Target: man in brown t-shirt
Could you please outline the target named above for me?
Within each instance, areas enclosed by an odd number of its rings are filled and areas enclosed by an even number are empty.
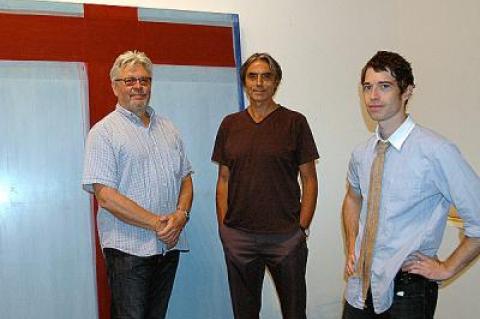
[[[305,273],[308,250],[306,239],[315,208],[318,188],[315,161],[319,157],[311,131],[305,117],[276,103],[273,98],[282,77],[281,66],[267,53],[255,53],[243,64],[240,71],[241,78],[250,103],[246,110],[226,116],[218,131],[212,158],[219,166],[216,196],[217,212],[220,234],[225,253],[231,297],[235,318],[255,319],[259,317],[264,274],[266,266],[272,275],[280,301],[283,318],[306,319],[306,294]],[[302,187],[298,183],[299,173]]]

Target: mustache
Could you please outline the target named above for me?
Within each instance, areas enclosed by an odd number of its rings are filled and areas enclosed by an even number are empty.
[[[142,88],[132,88],[130,92],[132,94],[146,94],[145,90]]]

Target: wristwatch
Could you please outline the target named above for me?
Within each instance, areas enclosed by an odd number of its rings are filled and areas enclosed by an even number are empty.
[[[300,228],[304,233],[306,237],[309,237],[310,233],[310,232],[309,228],[305,228],[301,226],[300,227]]]
[[[183,212],[185,215],[186,223],[188,223],[190,219],[190,211],[186,209],[179,207],[177,207],[177,210]]]

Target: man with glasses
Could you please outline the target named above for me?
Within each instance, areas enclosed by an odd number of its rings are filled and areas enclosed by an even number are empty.
[[[380,51],[368,61],[361,73],[361,80],[364,102],[370,117],[378,123],[376,133],[366,142],[353,150],[348,169],[348,189],[343,204],[343,217],[346,251],[345,275],[348,280],[343,315],[344,319],[380,318],[401,319],[432,319],[436,308],[438,288],[438,281],[449,279],[466,267],[480,252],[480,179],[463,157],[455,145],[434,132],[415,123],[406,111],[406,105],[412,94],[415,85],[410,63],[396,53]],[[450,205],[455,206],[464,221],[465,235],[453,253],[443,261],[438,259],[437,254],[445,227]]]
[[[110,288],[112,293],[111,318],[165,318],[179,259],[179,252],[188,250],[186,240],[182,231],[188,221],[193,196],[192,169],[179,134],[171,122],[160,116],[149,106],[152,78],[152,62],[143,52],[128,51],[117,57],[110,72],[113,91],[118,100],[116,109],[96,124],[90,131],[87,138],[84,171],[82,183],[85,190],[95,194],[99,207],[97,218],[99,236],[106,262]]]

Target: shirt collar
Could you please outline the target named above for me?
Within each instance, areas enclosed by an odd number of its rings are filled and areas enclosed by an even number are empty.
[[[116,111],[117,111],[124,115],[131,120],[136,122],[138,123],[142,123],[142,120],[134,113],[128,110],[124,107],[118,104],[116,106]],[[146,111],[150,118],[154,117],[155,116],[155,112],[153,108],[149,106],[147,106]]]
[[[381,139],[381,138],[378,131],[378,125],[375,132],[377,141],[384,141],[384,142],[388,141],[393,147],[399,151],[407,138],[415,126],[416,125],[414,121],[411,117],[410,114],[398,129],[386,140]]]

